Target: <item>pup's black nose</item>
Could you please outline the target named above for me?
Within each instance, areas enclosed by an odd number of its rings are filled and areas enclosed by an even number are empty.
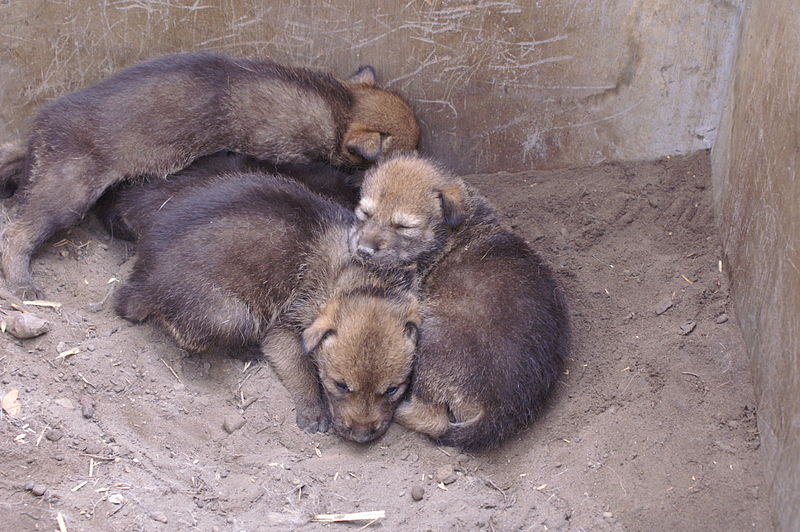
[[[362,258],[369,258],[374,255],[375,251],[373,248],[368,246],[359,244],[357,248],[357,254]]]
[[[363,426],[357,426],[350,429],[349,434],[349,439],[356,442],[361,443],[365,443],[374,439],[375,439],[378,434],[372,427]]]

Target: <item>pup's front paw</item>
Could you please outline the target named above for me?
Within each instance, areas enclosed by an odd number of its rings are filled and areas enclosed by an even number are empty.
[[[321,405],[307,404],[298,404],[296,411],[296,422],[299,427],[308,433],[327,432],[330,424],[330,418],[328,412]]]

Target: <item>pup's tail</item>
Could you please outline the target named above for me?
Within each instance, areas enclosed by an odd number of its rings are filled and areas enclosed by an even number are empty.
[[[6,198],[12,196],[21,184],[24,176],[27,152],[27,146],[21,142],[0,144],[0,198]]]
[[[450,422],[447,431],[439,437],[433,439],[436,443],[447,446],[459,448],[468,451],[477,451],[497,447],[507,436],[511,425],[515,425],[514,420],[505,419],[501,412],[493,412],[491,416],[485,411],[464,422]]]

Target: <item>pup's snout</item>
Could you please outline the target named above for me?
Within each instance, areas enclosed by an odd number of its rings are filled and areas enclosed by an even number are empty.
[[[358,256],[362,258],[367,259],[373,256],[375,252],[375,248],[368,246],[370,245],[359,244],[357,248],[357,252]]]
[[[361,424],[351,427],[348,435],[350,440],[360,443],[365,443],[374,439],[381,435],[382,432],[378,430],[377,423],[370,423],[366,424]]]

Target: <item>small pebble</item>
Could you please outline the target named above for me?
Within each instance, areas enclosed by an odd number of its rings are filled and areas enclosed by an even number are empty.
[[[26,482],[24,487],[27,491],[31,491],[33,489],[34,485],[33,481],[30,481],[30,480]]]
[[[65,398],[59,398],[54,400],[54,403],[64,408],[69,409],[74,409],[74,405],[73,404],[69,399]]]
[[[680,334],[685,336],[689,334],[694,330],[696,326],[696,322],[695,322],[691,320],[680,326]]]
[[[42,496],[47,491],[47,487],[43,485],[39,484],[35,485],[31,488],[31,493],[36,496]]]
[[[97,442],[88,442],[84,447],[84,451],[88,454],[93,454],[97,455],[102,453],[103,449],[101,444]]]
[[[90,395],[82,394],[79,399],[81,406],[82,414],[84,418],[89,419],[93,417],[95,411],[94,402]]]
[[[613,513],[611,512],[605,511],[607,512],[603,512],[603,517],[606,518],[611,518],[613,517]]]
[[[94,344],[88,344],[86,347],[87,351],[91,352],[95,351],[96,347]]]
[[[723,313],[716,317],[715,322],[718,324],[722,324],[728,321],[729,317],[726,313]]]
[[[438,483],[443,483],[446,485],[451,484],[456,481],[457,477],[454,470],[453,466],[451,464],[447,464],[438,468],[435,473],[435,481]]]
[[[49,331],[49,323],[45,320],[31,313],[17,313],[7,322],[7,330],[10,334],[19,339],[27,339],[39,336]]]
[[[673,304],[671,297],[668,296],[657,304],[655,308],[655,312],[657,315],[661,315],[674,305]]]
[[[424,495],[424,488],[421,486],[417,485],[412,488],[411,492],[411,496],[414,501],[419,501],[423,499]]]
[[[59,429],[49,429],[45,435],[45,437],[47,440],[55,442],[60,440],[63,436],[63,432]]]
[[[230,414],[224,417],[223,423],[223,427],[226,432],[230,434],[243,427],[246,421],[244,417],[238,414]]]

